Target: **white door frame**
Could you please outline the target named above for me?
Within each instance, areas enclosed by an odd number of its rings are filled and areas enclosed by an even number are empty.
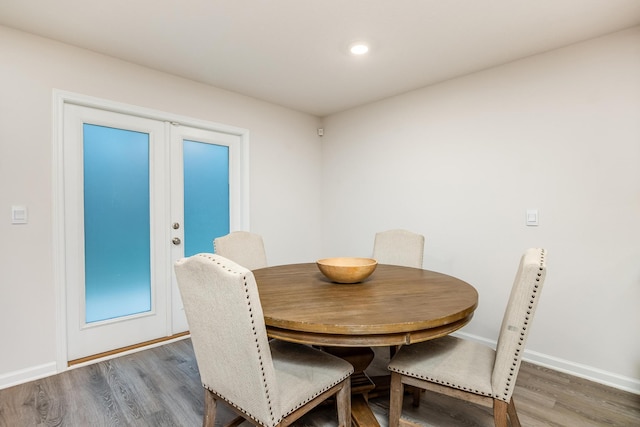
[[[53,171],[52,175],[53,195],[53,261],[56,302],[56,368],[58,373],[68,369],[67,344],[67,309],[66,304],[67,294],[66,287],[67,279],[65,246],[66,247],[64,176],[64,104],[73,104],[115,112],[198,128],[240,136],[240,144],[235,164],[229,164],[236,171],[238,195],[237,200],[238,205],[232,220],[237,230],[249,230],[249,130],[191,118],[83,95],[54,89],[53,94]],[[169,245],[170,212],[166,212],[166,240]],[[167,327],[167,336],[171,336],[171,320]],[[171,277],[171,267],[167,266],[168,277]],[[170,153],[170,144],[166,144],[165,150]],[[171,286],[172,280],[167,280],[167,287]],[[166,294],[171,295],[170,287]]]

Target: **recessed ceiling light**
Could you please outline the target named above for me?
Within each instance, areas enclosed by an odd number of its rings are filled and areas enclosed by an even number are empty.
[[[357,42],[350,45],[350,52],[355,55],[361,55],[366,54],[369,50],[369,48],[367,44],[361,42]]]

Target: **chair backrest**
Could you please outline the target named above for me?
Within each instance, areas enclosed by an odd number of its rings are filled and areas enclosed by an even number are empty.
[[[236,231],[214,239],[213,244],[215,253],[229,259],[246,268],[252,270],[267,267],[267,263],[266,254],[262,237],[257,234],[244,231]]]
[[[267,425],[274,425],[274,419],[278,420],[281,414],[274,369],[259,296],[255,279],[251,271],[223,257],[212,254],[199,254],[177,261],[174,267],[188,322],[197,363],[203,385],[249,416]]]
[[[374,242],[373,257],[381,264],[387,264],[418,268],[422,268],[423,260],[425,237],[419,234],[404,230],[396,229],[376,233]]]
[[[494,398],[509,402],[513,393],[523,354],[546,274],[546,250],[539,248],[530,248],[522,255],[517,273],[512,288],[501,326],[496,349],[496,357],[492,377],[492,387],[494,394]]]

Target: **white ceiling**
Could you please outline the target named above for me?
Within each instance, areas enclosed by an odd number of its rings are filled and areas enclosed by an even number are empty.
[[[0,24],[58,40],[63,42],[319,116],[323,116],[448,79],[640,24],[640,0],[101,0],[0,0]],[[350,42],[362,39],[373,44],[367,57],[351,57],[346,51]]]

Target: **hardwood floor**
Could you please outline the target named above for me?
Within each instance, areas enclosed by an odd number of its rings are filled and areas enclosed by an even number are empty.
[[[91,365],[70,370],[58,375],[0,390],[0,427],[62,426],[200,426],[202,421],[203,393],[190,339],[180,341]],[[615,389],[523,362],[514,396],[522,426],[640,426],[640,396]],[[424,392],[419,409],[411,407],[411,397],[405,397],[403,416],[426,426],[493,426],[491,410],[435,394]],[[325,427],[338,425],[333,405],[328,405],[316,409],[294,424],[298,427]],[[371,399],[370,403],[381,426],[388,426],[388,398],[379,397]],[[386,365],[385,358],[379,353],[370,370],[372,375],[383,373]],[[234,416],[221,405],[219,421],[228,421]],[[243,427],[251,425],[245,421]]]

